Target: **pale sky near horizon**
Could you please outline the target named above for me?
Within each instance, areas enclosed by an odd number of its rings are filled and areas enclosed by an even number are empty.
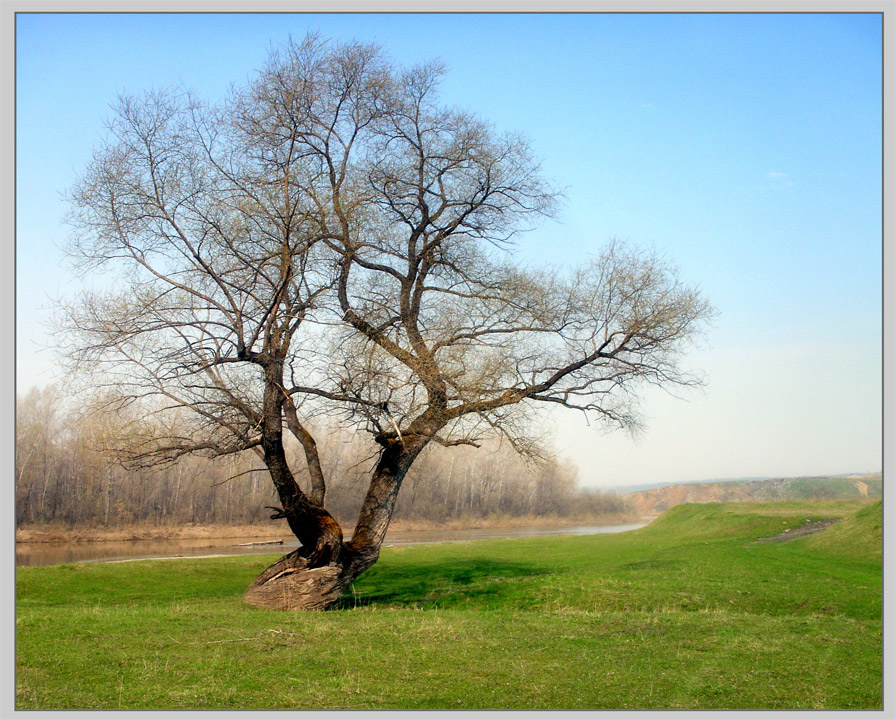
[[[449,70],[441,89],[444,102],[474,111],[499,129],[527,134],[547,176],[567,191],[559,218],[520,238],[518,253],[523,262],[573,265],[614,237],[654,247],[679,266],[684,279],[697,285],[720,313],[703,347],[686,358],[685,366],[706,373],[707,387],[678,399],[656,392],[645,393],[646,431],[638,437],[598,433],[576,415],[554,420],[556,450],[577,463],[582,484],[601,487],[733,477],[798,476],[882,470],[882,28],[878,14],[487,14],[293,14],[18,14],[16,21],[16,392],[56,381],[47,324],[52,296],[77,292],[59,249],[68,235],[62,194],[86,165],[117,93],[182,84],[213,100],[260,68],[271,47],[314,30],[329,38],[380,42],[398,65],[441,58]]]

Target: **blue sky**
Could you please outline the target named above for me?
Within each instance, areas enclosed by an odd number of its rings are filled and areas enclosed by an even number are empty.
[[[552,418],[557,448],[578,463],[583,483],[600,486],[727,477],[803,475],[881,470],[881,152],[881,20],[877,14],[421,15],[173,15],[18,15],[16,40],[17,260],[17,391],[53,381],[53,359],[44,325],[52,295],[78,290],[61,265],[59,248],[68,234],[61,195],[87,161],[117,93],[181,84],[213,100],[260,68],[271,46],[315,30],[327,37],[379,41],[399,65],[441,58],[449,69],[441,90],[445,102],[472,110],[501,129],[524,132],[549,177],[567,192],[559,217],[520,240],[519,255],[525,262],[573,265],[613,237],[653,246],[679,265],[684,278],[698,285],[721,313],[705,344],[687,363],[707,373],[707,388],[678,400],[653,391],[645,395],[646,432],[634,440],[624,434],[600,435],[576,418]]]

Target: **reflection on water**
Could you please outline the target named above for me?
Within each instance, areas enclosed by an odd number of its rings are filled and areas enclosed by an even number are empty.
[[[597,526],[593,525],[549,527],[525,528],[507,528],[419,531],[387,533],[385,544],[404,545],[485,539],[496,538],[518,538],[557,535],[585,535],[603,533],[615,533],[645,527],[645,523]]]
[[[245,547],[237,547],[240,543],[258,542],[256,537],[241,538],[117,541],[58,543],[16,543],[16,566],[65,564],[69,563],[142,559],[164,557],[194,557],[212,555],[231,555],[287,552],[297,546],[295,542],[290,548],[286,545],[269,545]]]
[[[269,544],[240,547],[244,543],[260,542],[256,537],[210,539],[126,541],[55,543],[16,543],[16,566],[49,565],[84,562],[117,561],[169,557],[197,557],[208,556],[286,553],[299,546],[294,538],[281,544]],[[622,525],[521,528],[505,528],[388,532],[385,545],[407,545],[462,541],[495,538],[519,538],[567,534],[578,535],[621,532],[643,527],[644,523]]]

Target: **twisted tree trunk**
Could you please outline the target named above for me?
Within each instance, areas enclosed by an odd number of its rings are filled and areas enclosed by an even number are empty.
[[[383,450],[375,469],[351,540],[344,543],[341,527],[326,510],[303,495],[296,484],[294,494],[285,500],[281,491],[282,513],[301,542],[301,547],[283,557],[260,574],[244,594],[244,601],[250,605],[279,610],[322,610],[336,603],[356,578],[376,562],[391,519],[402,480],[413,462],[428,442],[424,435],[401,438],[382,439]]]

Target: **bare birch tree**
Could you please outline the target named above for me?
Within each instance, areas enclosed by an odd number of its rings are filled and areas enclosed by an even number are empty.
[[[524,452],[532,449],[526,430],[529,418],[545,403],[575,409],[611,426],[628,427],[637,423],[636,400],[645,383],[670,386],[699,382],[680,368],[680,358],[712,312],[705,301],[656,256],[615,243],[573,272],[522,268],[510,252],[517,234],[553,212],[558,195],[544,180],[524,138],[500,134],[472,114],[439,105],[436,88],[443,69],[437,64],[396,70],[377,47],[358,43],[332,44],[311,36],[274,53],[257,77],[214,108],[187,94],[161,92],[120,99],[105,142],[73,192],[75,234],[71,253],[88,269],[112,266],[126,285],[84,297],[67,308],[64,326],[72,342],[69,355],[97,388],[114,388],[119,402],[136,402],[146,407],[145,429],[128,450],[130,463],[161,463],[193,452],[216,456],[254,451],[263,461],[281,502],[273,517],[285,518],[302,546],[261,574],[245,594],[247,602],[285,609],[326,608],[377,559],[404,476],[427,444],[476,445],[487,435],[500,433]],[[321,414],[368,434],[379,450],[351,539],[326,508],[326,480],[308,420]],[[302,488],[283,444],[289,433],[303,448],[308,481]]]

